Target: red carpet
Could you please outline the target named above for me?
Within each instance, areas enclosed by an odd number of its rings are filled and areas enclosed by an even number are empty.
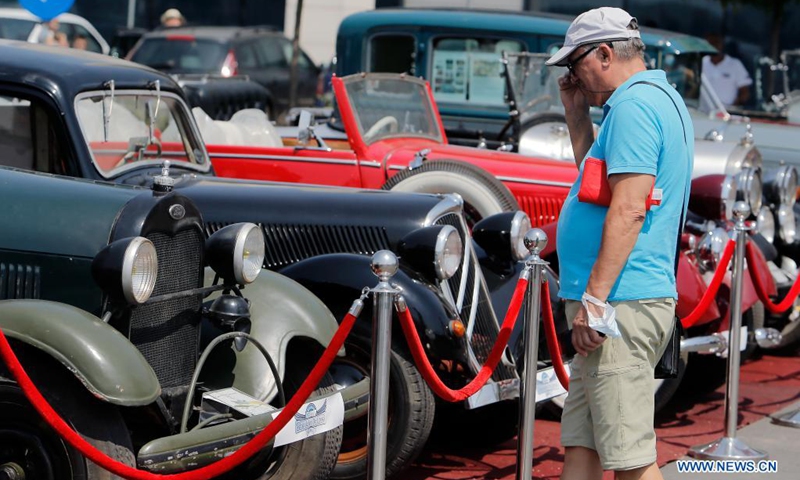
[[[724,435],[724,364],[705,362],[710,358],[702,358],[697,362],[691,363],[681,387],[670,405],[656,417],[656,429],[658,440],[658,464],[662,465],[684,456],[690,447],[712,441]],[[743,427],[800,400],[800,347],[791,351],[770,354],[746,363],[742,368],[740,380],[739,427]],[[429,445],[411,469],[400,475],[405,480],[448,479],[514,479],[516,471],[516,438],[494,448],[454,448],[441,444]],[[558,479],[563,461],[563,451],[559,443],[560,425],[555,417],[546,413],[537,420],[535,430],[534,479]],[[708,371],[722,372],[714,379],[702,374]],[[609,471],[604,478],[613,479]]]

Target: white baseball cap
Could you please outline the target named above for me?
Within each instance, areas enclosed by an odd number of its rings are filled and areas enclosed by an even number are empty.
[[[603,7],[587,11],[577,17],[572,23],[566,33],[564,46],[557,51],[551,58],[546,61],[546,66],[563,64],[574,50],[583,45],[600,42],[626,40],[633,38],[641,38],[638,28],[634,29],[627,28],[632,22],[636,22],[636,18],[619,8],[609,7]]]

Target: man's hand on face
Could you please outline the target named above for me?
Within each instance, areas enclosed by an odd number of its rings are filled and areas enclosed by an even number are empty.
[[[588,326],[588,318],[586,309],[581,307],[573,321],[572,340],[573,345],[577,352],[584,357],[599,347],[607,338],[602,336],[596,331]],[[597,316],[602,316],[603,312],[592,312]]]
[[[577,84],[577,79],[571,73],[567,72],[558,79],[561,99],[566,111],[567,115],[574,113],[584,113],[588,112],[590,106],[586,97]]]

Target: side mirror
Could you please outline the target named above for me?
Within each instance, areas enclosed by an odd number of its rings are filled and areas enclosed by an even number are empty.
[[[314,117],[312,113],[305,110],[301,112],[298,124],[299,128],[298,133],[298,144],[303,146],[307,146],[309,141],[314,137],[313,131],[311,126],[313,122]]]

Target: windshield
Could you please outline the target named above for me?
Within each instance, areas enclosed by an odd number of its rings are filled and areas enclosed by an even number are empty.
[[[140,45],[133,54],[130,60],[163,71],[186,73],[204,73],[219,72],[227,52],[226,46],[216,41],[197,39],[190,36],[177,36],[175,37],[157,37],[144,39]]]
[[[344,80],[353,113],[364,142],[368,145],[381,139],[397,137],[421,137],[441,142],[442,138],[437,117],[436,117],[424,82],[415,79],[399,78],[394,75],[379,75],[353,76]]]
[[[698,52],[677,54],[659,52],[658,59],[657,68],[661,68],[666,72],[667,80],[679,93],[690,107],[697,107],[700,96],[700,76],[702,69],[702,57],[704,54]]]
[[[782,59],[786,69],[786,76],[784,88],[786,91],[787,95],[794,99],[800,96],[800,51],[797,50],[793,51],[787,51],[782,54]]]
[[[520,114],[520,120],[524,123],[526,119],[536,113],[557,109],[561,109],[560,94],[557,79],[567,70],[563,67],[547,67],[544,62],[549,58],[549,54],[522,53],[510,53],[505,55],[510,86]]]
[[[165,160],[182,163],[186,166],[204,171],[208,170],[208,160],[200,139],[193,128],[185,106],[176,97],[163,92],[159,97],[155,91],[117,91],[113,94],[108,90],[81,94],[76,100],[76,111],[81,127],[97,168],[104,177],[108,178],[141,165],[159,165]]]
[[[462,37],[440,37],[433,42],[431,81],[433,92],[437,102],[468,106],[505,107],[506,84],[503,75],[502,56],[504,52],[520,52],[524,49],[521,43],[514,40]]]

